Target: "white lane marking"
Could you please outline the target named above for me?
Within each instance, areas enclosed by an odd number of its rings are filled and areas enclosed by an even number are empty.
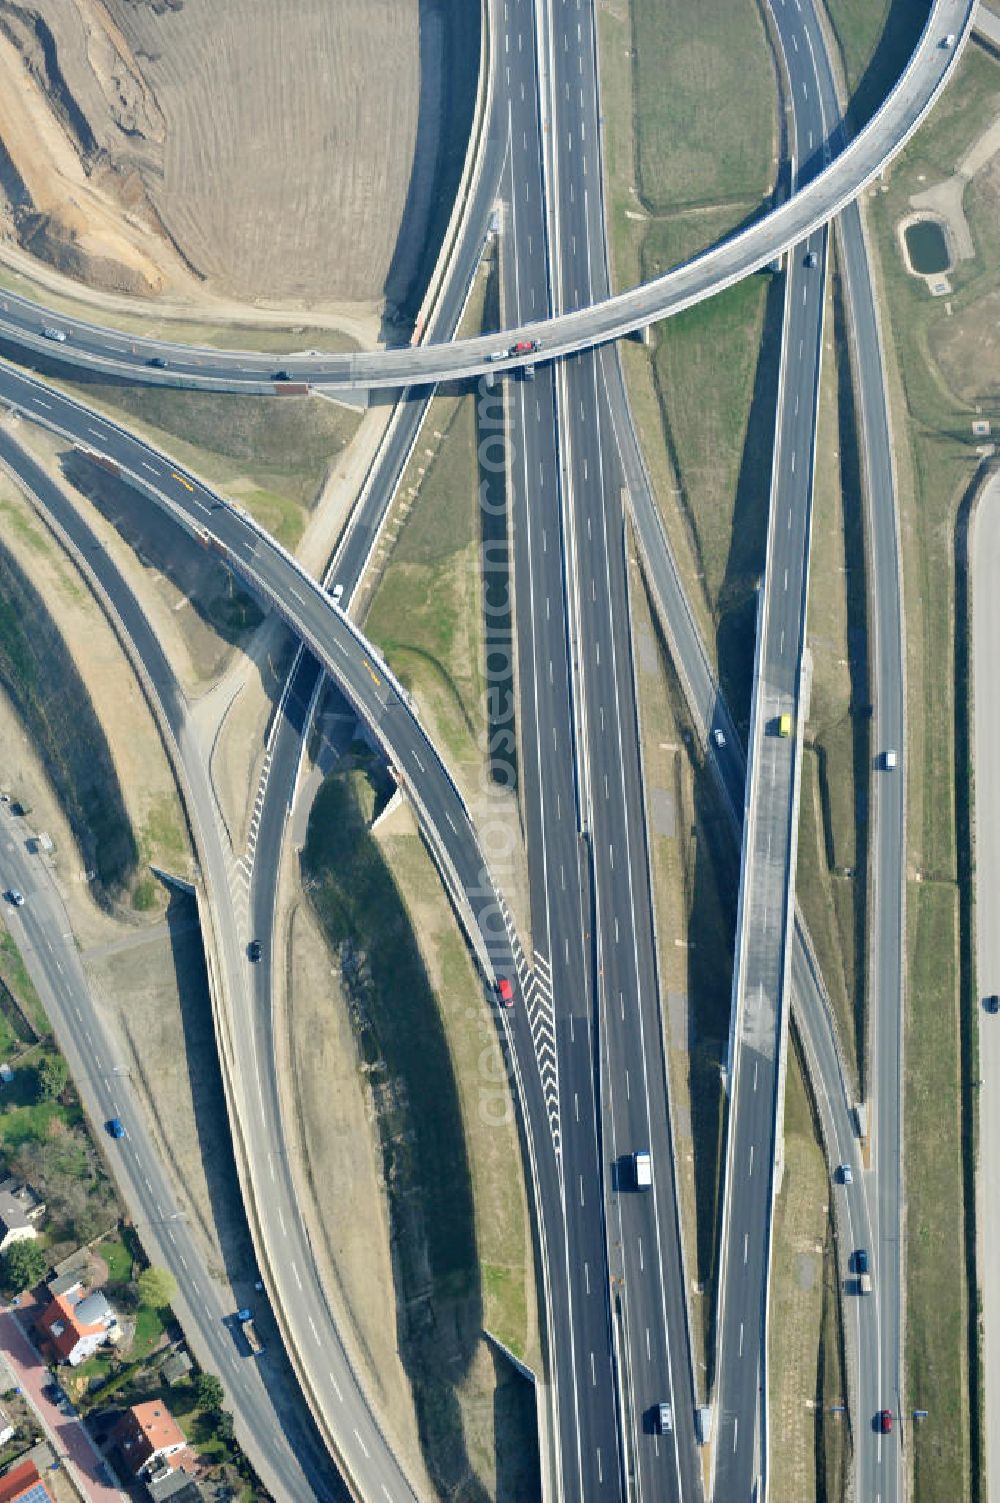
[[[297,1286],[301,1292],[303,1285],[294,1259],[291,1263],[291,1267]]]
[[[744,1240],[744,1264],[746,1264],[748,1260],[748,1233],[745,1233]]]
[[[357,1440],[362,1449],[366,1459],[370,1459],[370,1454],[367,1446],[362,1438],[360,1433],[357,1428],[354,1428],[354,1433]]]

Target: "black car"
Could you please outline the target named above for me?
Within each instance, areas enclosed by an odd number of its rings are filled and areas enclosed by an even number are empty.
[[[984,1002],[984,1007],[987,1012],[994,1014],[1000,1012],[1000,997],[996,994],[992,994],[985,997]]]
[[[272,379],[275,381],[288,381],[291,379],[288,371],[283,369],[274,372]]]
[[[855,1272],[860,1275],[869,1272],[869,1255],[867,1249],[860,1248],[855,1251],[854,1258]]]
[[[261,959],[262,953],[262,946],[260,941],[255,939],[250,942],[247,949],[248,959],[253,962],[257,962]]]
[[[153,368],[163,369],[167,368],[168,363],[165,358],[158,356],[153,356],[148,360],[148,365]]]

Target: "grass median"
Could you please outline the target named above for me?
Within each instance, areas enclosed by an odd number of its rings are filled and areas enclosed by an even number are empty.
[[[777,1500],[843,1498],[850,1447],[847,1413],[843,1411],[844,1389],[837,1269],[829,1205],[830,1179],[796,1047],[790,1048],[786,1087],[784,1126],[785,1167],[782,1187],[775,1206],[769,1337],[769,1422],[771,1430],[770,1495]]]

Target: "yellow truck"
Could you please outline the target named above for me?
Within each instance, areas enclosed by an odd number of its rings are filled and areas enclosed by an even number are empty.
[[[792,715],[787,712],[780,715],[778,725],[779,735],[784,738],[790,737],[792,730]]]

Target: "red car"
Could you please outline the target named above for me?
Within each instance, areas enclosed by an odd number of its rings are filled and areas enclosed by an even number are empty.
[[[893,1424],[893,1420],[892,1411],[885,1409],[878,1414],[878,1427],[881,1433],[886,1434],[891,1433]]]
[[[540,347],[539,341],[535,340],[524,340],[516,343],[511,347],[510,352],[511,356],[524,355],[537,351]]]
[[[498,993],[500,1001],[505,1007],[512,1007],[514,1003],[514,999],[513,988],[510,980],[505,977],[500,977],[498,983]]]

